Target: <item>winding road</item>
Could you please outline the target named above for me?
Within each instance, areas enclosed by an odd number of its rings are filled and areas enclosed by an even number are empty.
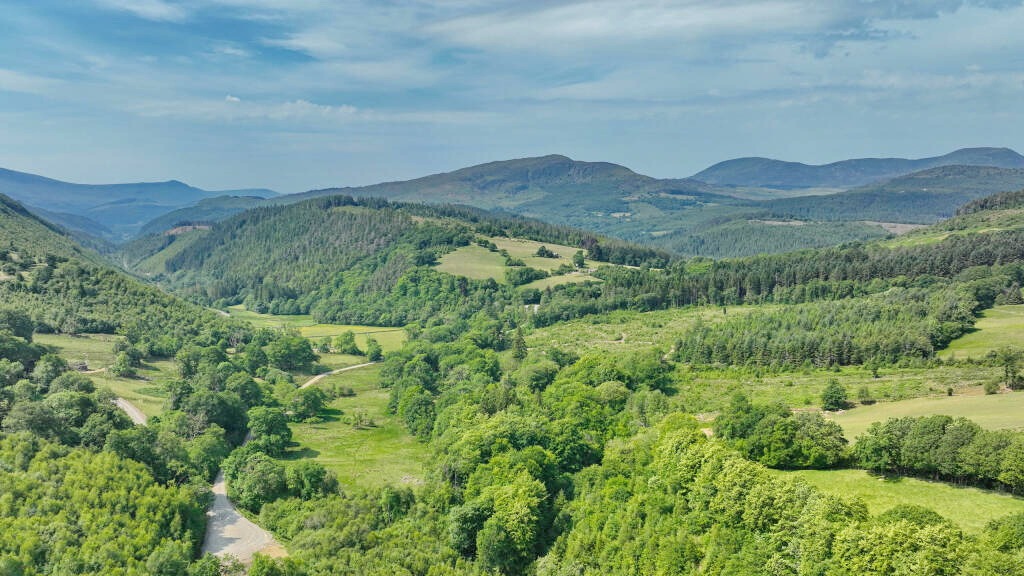
[[[208,553],[221,557],[230,555],[247,565],[252,562],[253,557],[257,552],[274,557],[280,557],[286,555],[284,548],[277,542],[271,534],[246,518],[235,508],[226,495],[226,483],[222,470],[217,476],[213,485],[214,502],[207,513],[208,523],[202,549],[203,554]]]
[[[281,557],[287,555],[286,551],[274,538],[271,534],[246,518],[237,510],[227,497],[223,472],[219,472],[212,487],[214,498],[212,506],[207,512],[208,522],[202,548],[203,553],[209,553],[222,557],[230,555],[247,565],[251,563],[254,555],[260,553],[274,557]],[[141,410],[126,399],[118,397],[114,401],[117,406],[124,411],[135,424],[146,425],[147,417]]]
[[[300,386],[300,389],[309,387],[310,386],[329,376],[348,371],[370,366],[378,362],[370,362],[337,369],[314,376],[309,380]]]

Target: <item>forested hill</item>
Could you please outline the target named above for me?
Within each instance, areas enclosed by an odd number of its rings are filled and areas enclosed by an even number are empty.
[[[347,196],[330,196],[286,206],[255,208],[214,225],[211,230],[143,238],[125,247],[123,258],[130,268],[142,271],[145,265],[158,261],[163,265],[155,278],[166,287],[212,305],[244,303],[251,309],[279,313],[312,313],[325,320],[392,325],[440,318],[444,312],[469,311],[480,304],[468,296],[477,291],[514,294],[510,286],[500,287],[498,282],[468,281],[432,269],[444,254],[495,235],[566,245],[589,251],[602,262],[628,265],[665,266],[671,257],[664,253],[575,229],[512,216],[498,216],[473,208],[392,203],[381,199],[357,200]],[[546,276],[521,265],[524,275]],[[562,261],[571,267],[568,253]]]
[[[1003,168],[1024,168],[1024,157],[1012,150],[1005,148],[968,148],[955,151],[945,155],[914,160],[899,158],[870,158],[845,160],[823,165],[814,165],[763,158],[742,158],[724,161],[695,174],[692,178],[711,184],[725,186],[746,186],[776,188],[850,188],[937,167],[957,165],[970,166],[987,166]]]
[[[837,194],[783,199],[766,202],[763,205],[773,217],[829,221],[870,220],[886,222],[933,223],[953,215],[957,207],[965,203],[996,193],[1024,188],[1024,169],[980,166],[946,166],[926,170]]]
[[[312,198],[341,194],[429,204],[460,204],[536,218],[553,224],[568,225],[633,242],[643,243],[686,256],[734,257],[823,247],[887,237],[890,223],[931,223],[952,215],[958,205],[984,195],[1024,187],[1024,169],[966,165],[944,166],[904,175],[847,191],[836,189],[784,189],[710,184],[694,179],[657,179],[639,174],[623,166],[601,162],[583,162],[553,155],[489,163],[413,180],[353,188],[333,188],[263,200],[245,197],[219,197],[169,212],[141,227],[145,233],[159,233],[186,224],[211,224],[253,207],[289,204]],[[1016,152],[1002,149],[969,149],[928,161],[941,163],[955,161],[1015,165]],[[900,171],[922,165],[919,161],[909,161]],[[816,190],[827,194],[805,195]]]
[[[227,331],[227,324],[214,313],[145,284],[102,262],[99,256],[78,246],[58,229],[34,216],[18,203],[0,194],[0,306],[26,313],[39,331],[125,333],[137,342],[144,341],[173,354],[185,339],[218,325]]]

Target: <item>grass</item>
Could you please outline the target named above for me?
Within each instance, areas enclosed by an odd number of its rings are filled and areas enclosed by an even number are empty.
[[[994,307],[983,312],[975,326],[975,330],[955,340],[944,350],[939,354],[939,358],[948,359],[981,358],[989,352],[1014,343],[1019,344],[1024,342],[1024,305],[1005,305]]]
[[[465,246],[443,256],[436,267],[439,271],[478,280],[493,279],[500,283],[505,283],[505,256],[474,244]],[[487,238],[501,250],[506,250],[510,257],[522,260],[526,266],[551,272],[565,264],[572,264],[572,258],[578,249],[567,246],[520,239],[492,237]],[[596,279],[588,274],[574,273],[550,277],[525,285],[525,287],[541,289],[552,286],[569,283],[577,283]],[[558,254],[559,258],[545,258],[534,255],[541,246],[545,246],[550,250]],[[596,268],[600,263],[586,259],[584,268]]]
[[[376,339],[386,353],[401,348],[408,336],[402,328],[355,325],[320,324],[310,315],[275,315],[258,313],[246,310],[244,306],[230,306],[227,311],[232,317],[248,321],[257,327],[263,327],[298,330],[304,337],[313,338],[333,337],[347,331],[352,331],[356,336],[356,342],[361,348],[365,348],[366,342],[370,337]],[[336,367],[360,363],[353,362]]]
[[[331,402],[322,423],[292,423],[293,440],[299,445],[289,450],[284,458],[288,460],[314,459],[336,474],[342,487],[367,488],[391,484],[416,483],[422,480],[423,465],[427,458],[427,447],[407,433],[398,418],[387,413],[388,391],[379,387],[380,365],[376,365],[324,378],[317,386],[328,388],[335,385],[351,387],[355,392],[355,396],[339,398]],[[373,427],[357,428],[345,422],[345,418],[358,411],[364,412],[375,423]]]
[[[830,416],[843,427],[846,437],[852,440],[867,430],[871,423],[883,421],[893,417],[934,415],[938,414],[968,418],[986,429],[1017,429],[1024,428],[1024,393],[1017,392],[992,395],[983,395],[979,390],[975,389],[966,394],[917,398],[895,402],[882,402],[868,406],[862,406]]]
[[[685,406],[692,411],[708,411],[721,409],[735,392],[743,391],[755,402],[781,401],[794,408],[816,408],[820,405],[821,393],[830,380],[835,379],[846,388],[851,401],[855,400],[859,389],[866,386],[873,398],[881,402],[871,406],[861,406],[846,412],[852,415],[894,404],[898,401],[929,396],[945,395],[948,388],[952,387],[955,394],[981,394],[980,385],[996,376],[998,369],[986,367],[941,366],[930,368],[882,368],[877,379],[863,367],[849,366],[838,371],[823,369],[812,369],[772,374],[744,368],[690,370],[682,367],[680,373],[685,384],[680,387],[679,394]]]
[[[472,245],[461,247],[454,251],[444,255],[436,267],[439,271],[458,276],[463,276],[471,279],[482,280],[492,278],[501,283],[505,283],[505,258],[498,253],[490,251],[480,246]]]
[[[714,322],[733,314],[746,314],[756,308],[752,306],[738,306],[725,309],[721,307],[682,308],[647,312],[621,311],[593,315],[535,330],[525,336],[529,347],[555,347],[582,353],[598,352],[627,351],[659,346],[667,352],[678,336],[694,325],[697,321]],[[756,307],[764,310],[770,307]]]
[[[148,416],[154,416],[162,413],[167,394],[163,383],[177,378],[176,368],[172,360],[158,360],[146,363],[138,372],[137,378],[121,378],[115,377],[106,372],[100,372],[88,374],[98,388],[106,387],[135,405]],[[76,336],[45,334],[38,334],[33,338],[37,342],[55,348],[60,356],[70,362],[86,361],[90,371],[106,369],[114,362],[113,345],[118,336],[105,334],[95,334]]]
[[[860,498],[867,506],[870,513],[876,515],[884,512],[899,504],[913,504],[928,507],[953,522],[968,533],[978,534],[989,521],[1009,514],[1024,512],[1024,500],[1003,493],[968,487],[958,487],[948,484],[911,478],[889,479],[873,476],[862,470],[837,470],[809,471],[776,472],[781,476],[797,477],[824,491],[843,496]]]

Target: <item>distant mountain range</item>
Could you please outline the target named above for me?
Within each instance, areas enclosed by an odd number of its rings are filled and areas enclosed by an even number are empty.
[[[918,159],[888,158],[870,158],[846,160],[823,165],[809,165],[801,163],[754,157],[729,160],[714,165],[696,174],[692,178],[711,184],[726,186],[744,186],[788,189],[797,188],[851,188],[932,168],[955,165],[974,166],[989,166],[1003,168],[1024,168],[1024,157],[1009,148],[964,148],[942,156]]]
[[[160,182],[91,185],[70,183],[12,170],[0,169],[0,192],[22,203],[42,217],[73,230],[90,233],[95,236],[116,241],[131,238],[149,221],[175,209],[192,205],[202,200],[227,194],[238,194],[267,197],[277,196],[272,190],[206,191],[175,180]]]
[[[0,191],[26,203],[37,214],[71,230],[118,241],[141,234],[157,234],[181,224],[211,224],[253,207],[294,203],[305,199],[338,194],[425,203],[460,204],[532,217],[556,224],[565,224],[682,253],[720,257],[798,249],[885,236],[891,228],[878,223],[930,223],[952,215],[959,205],[987,194],[1024,188],[1024,156],[1005,148],[970,148],[927,159],[856,159],[818,166],[760,158],[745,158],[719,163],[689,178],[656,179],[612,163],[579,161],[557,155],[493,162],[410,180],[357,187],[330,188],[280,196],[269,190],[210,192],[177,181],[99,186],[71,184],[22,173],[0,170]]]

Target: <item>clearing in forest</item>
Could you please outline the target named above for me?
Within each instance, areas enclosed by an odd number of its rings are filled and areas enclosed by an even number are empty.
[[[801,470],[803,471],[774,472],[781,476],[795,476],[824,491],[845,497],[856,497],[863,500],[871,514],[877,515],[901,504],[919,505],[930,508],[968,532],[974,534],[980,533],[989,521],[1011,514],[1024,512],[1024,500],[1005,493],[969,487],[959,487],[940,482],[932,482],[914,478],[888,478],[869,474],[863,470]]]
[[[994,307],[983,312],[980,318],[976,323],[973,331],[955,340],[945,349],[938,354],[941,359],[955,359],[978,358],[984,357],[988,352],[1007,346],[1024,347],[1024,305],[1003,305]]]
[[[297,445],[289,449],[285,460],[314,459],[336,474],[341,485],[348,488],[419,483],[423,477],[423,466],[427,456],[427,446],[408,434],[398,417],[387,412],[389,392],[379,386],[381,365],[377,364],[326,377],[314,385],[326,389],[337,386],[350,388],[355,395],[338,398],[330,402],[323,414],[324,422],[292,424],[293,440]]]

